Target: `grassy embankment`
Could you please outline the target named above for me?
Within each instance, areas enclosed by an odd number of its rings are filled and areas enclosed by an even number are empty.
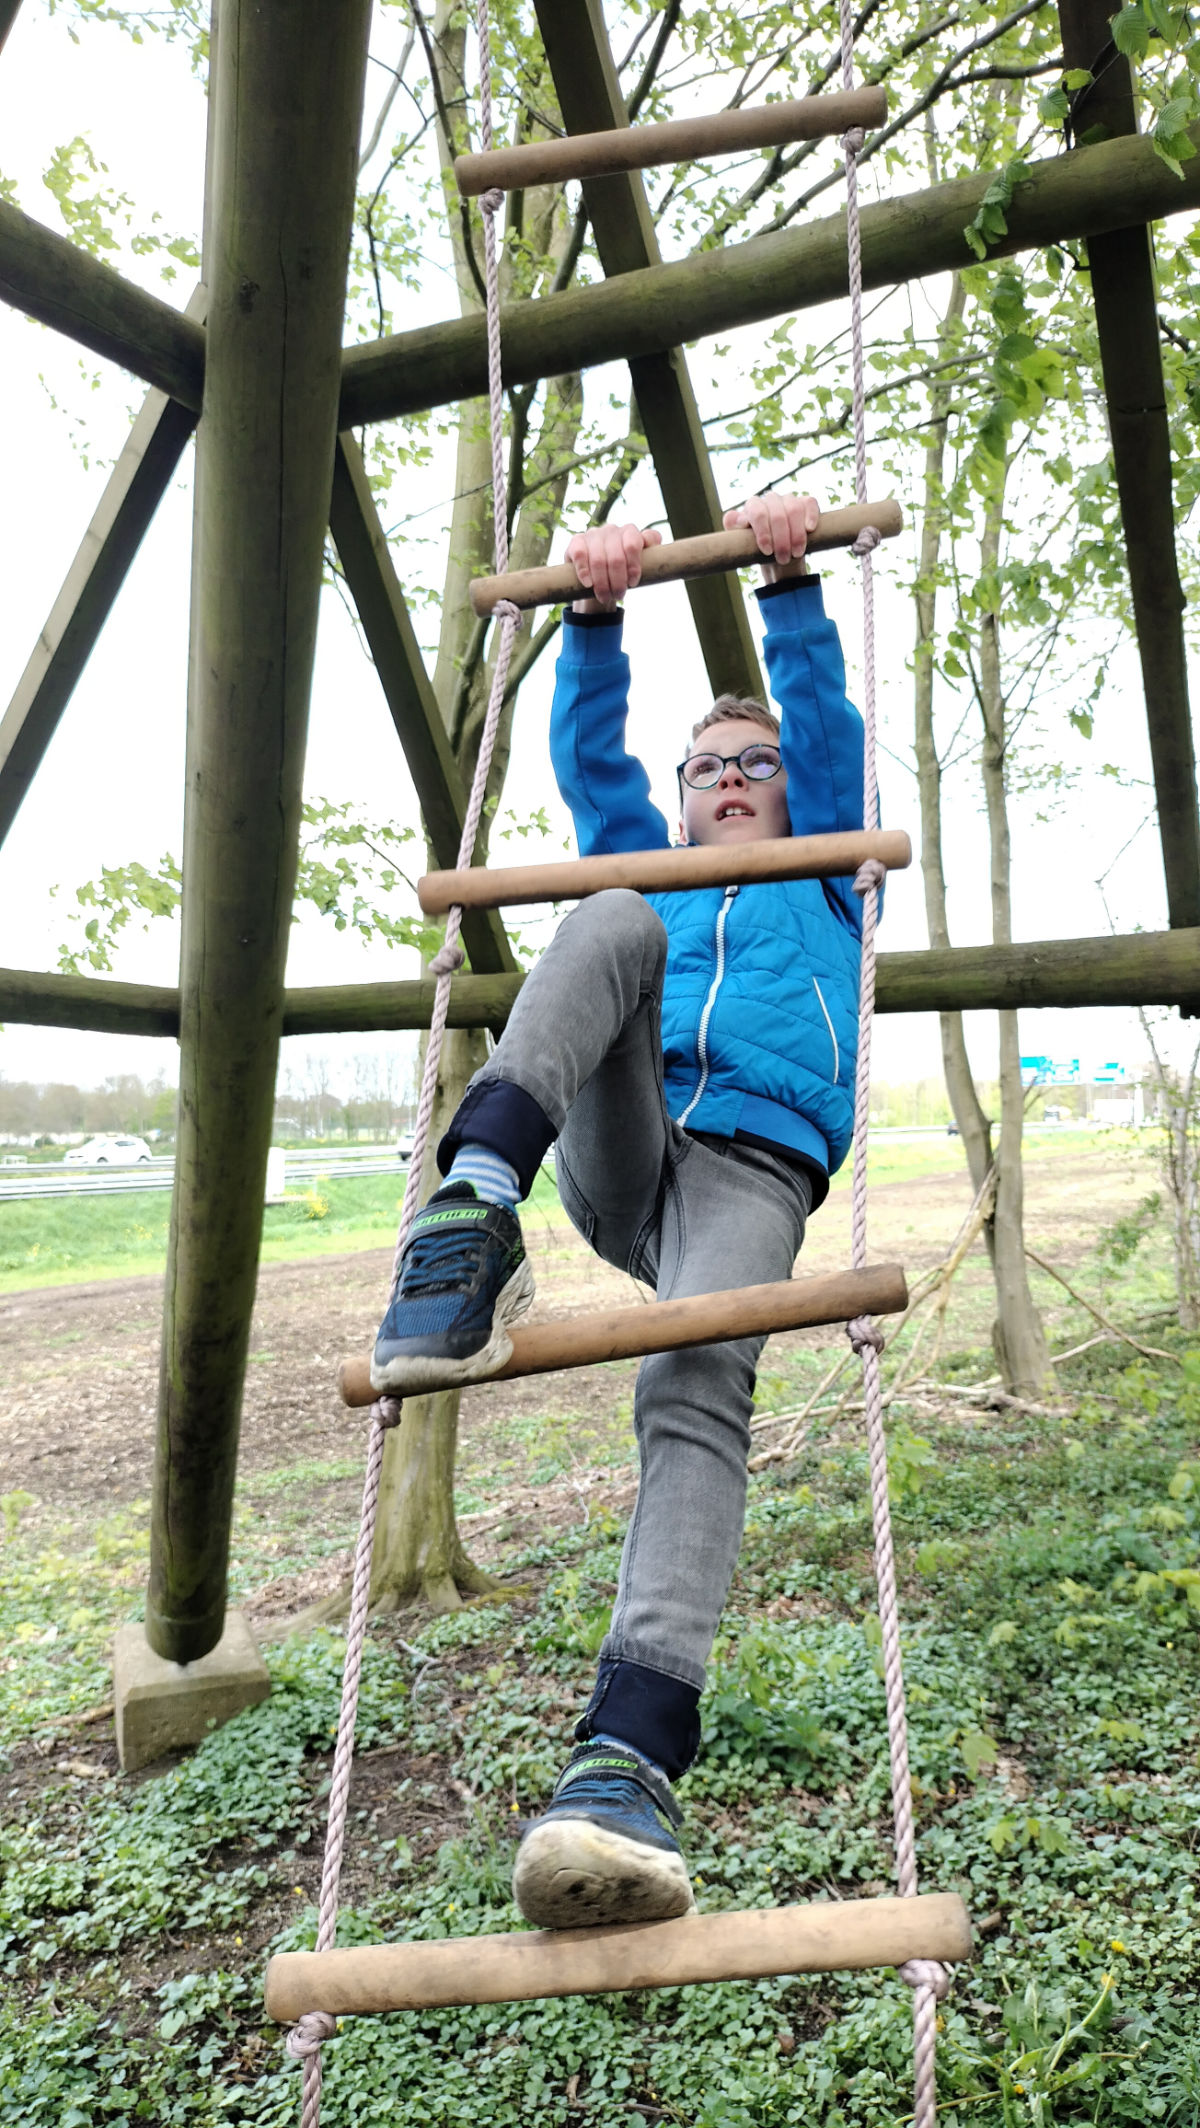
[[[978,1951],[941,2015],[940,2128],[1196,2128],[1200,2120],[1200,1730],[1200,1350],[1174,1341],[1178,1360],[1151,1364],[1101,1349],[1073,1364],[1060,1414],[993,1413],[955,1392],[991,1368],[981,1354],[955,1362],[939,1395],[893,1409],[891,1447],[921,1861],[926,1887],[960,1888],[976,1917]],[[146,1559],[146,1511],[76,1513],[9,1498],[0,1660],[0,1818],[0,2116],[15,2128],[80,2128],[151,2120],[159,2128],[291,2128],[299,2086],[261,2012],[261,1968],[270,1949],[310,1944],[341,1654],[335,1633],[269,1649],[274,1694],[172,1770],[137,1783],[112,1776],[105,1724],[73,1725],[106,1692],[111,1629],[137,1612]],[[380,1619],[369,1636],[340,1941],[506,1930],[514,1816],[537,1807],[562,1758],[613,1597],[621,1530],[603,1487],[625,1476],[633,1449],[626,1407],[574,1416],[550,1382],[545,1412],[473,1431],[463,1445],[463,1505],[503,1511],[511,1486],[535,1487],[544,1509],[502,1546],[496,1564],[535,1591],[442,1619]],[[324,2128],[397,2120],[469,2128],[896,2128],[909,2117],[910,1993],[894,1975],[866,1973],[354,2021],[326,2048]],[[683,1786],[689,1851],[702,1909],[878,1894],[889,1884],[888,1780],[863,1451],[846,1417],[819,1422],[795,1463],[752,1481],[746,1543],[706,1702],[704,1751]],[[232,1591],[239,1600],[319,1562],[343,1542],[344,1466],[307,1464],[244,1483],[235,1530]],[[811,1365],[797,1354],[793,1378],[772,1377],[773,1398],[803,1395]]]
[[[29,1199],[0,1203],[0,1292],[159,1272],[165,1267],[170,1193],[134,1191],[92,1198]],[[403,1192],[403,1176],[338,1177],[336,1171],[296,1191],[288,1204],[263,1209],[263,1262],[282,1262],[389,1246],[394,1240]],[[964,1171],[964,1156],[960,1140],[942,1137],[875,1141],[869,1170],[873,1183],[887,1183]],[[1041,1158],[1070,1160],[1101,1145],[1126,1153],[1132,1145],[1148,1152],[1147,1138],[1130,1133],[1047,1130],[1029,1133],[1029,1148]],[[539,1223],[555,1223],[563,1218],[551,1176],[543,1174],[531,1199],[530,1216]],[[848,1164],[834,1181],[835,1192],[849,1187]],[[1147,1188],[1154,1186],[1147,1160]]]

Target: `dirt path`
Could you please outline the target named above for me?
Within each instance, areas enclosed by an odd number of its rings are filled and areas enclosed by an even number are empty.
[[[0,1299],[0,1493],[25,1489],[47,1506],[116,1506],[146,1494],[152,1459],[162,1280],[150,1277],[18,1293]],[[279,1470],[304,1459],[326,1461],[358,1454],[363,1438],[362,1414],[346,1413],[335,1390],[337,1361],[370,1341],[390,1267],[389,1251],[370,1252],[263,1268],[252,1335],[241,1456],[243,1476]],[[1026,1170],[1027,1224],[1032,1244],[1069,1273],[1100,1230],[1130,1208],[1148,1189],[1148,1169],[1127,1154],[1089,1153],[1030,1160]],[[911,1274],[942,1259],[970,1202],[965,1171],[875,1186],[871,1203],[872,1255],[878,1260],[903,1260]],[[632,1299],[640,1289],[593,1258],[570,1229],[534,1220],[526,1231],[539,1285],[538,1315],[555,1316]],[[596,1369],[465,1392],[461,1423],[465,1440],[485,1420],[587,1413],[627,1394],[631,1369]],[[840,1191],[813,1221],[800,1268],[809,1273],[837,1268],[849,1256],[849,1194]],[[983,1256],[969,1264],[955,1298],[969,1343],[986,1337],[990,1306]],[[776,1340],[772,1348],[841,1345],[837,1327]]]

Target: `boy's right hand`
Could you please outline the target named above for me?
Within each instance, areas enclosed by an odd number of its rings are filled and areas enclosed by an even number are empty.
[[[643,550],[662,542],[662,534],[657,530],[629,524],[621,526],[606,524],[574,536],[565,550],[565,560],[573,566],[581,584],[593,595],[574,601],[572,610],[579,613],[597,613],[612,610],[640,580]]]

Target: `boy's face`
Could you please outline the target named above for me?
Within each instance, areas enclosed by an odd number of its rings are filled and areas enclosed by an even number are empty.
[[[750,781],[730,758],[716,784],[703,790],[683,785],[681,824],[686,841],[695,844],[724,844],[785,837],[791,833],[787,802],[787,775],[783,768],[768,781]],[[750,746],[771,742],[769,732],[751,719],[731,719],[707,727],[687,753],[708,752],[731,758]]]

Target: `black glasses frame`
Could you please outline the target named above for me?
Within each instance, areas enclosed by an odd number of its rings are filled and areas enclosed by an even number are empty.
[[[698,789],[711,789],[717,785],[725,767],[734,764],[738,766],[748,783],[761,783],[772,780],[784,768],[780,750],[769,742],[752,742],[734,756],[717,756],[714,750],[701,750],[701,754],[709,753],[710,757],[720,761],[720,769],[710,782],[701,784],[688,782],[685,786],[684,771],[689,761],[698,757],[690,756],[677,766],[677,777],[681,791],[685,788]],[[769,774],[753,776],[744,766],[744,755],[752,753],[762,753],[768,751],[775,752],[778,757]]]

